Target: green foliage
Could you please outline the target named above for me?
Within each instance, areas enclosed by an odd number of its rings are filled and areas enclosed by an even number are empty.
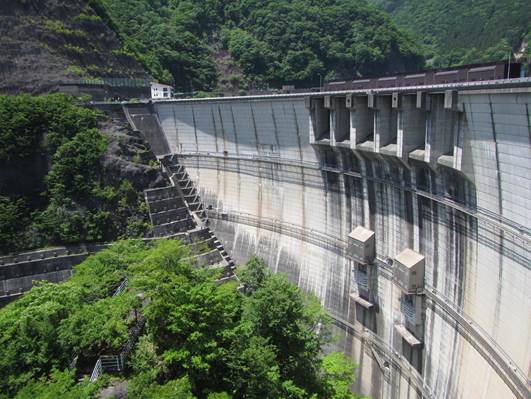
[[[244,287],[244,289],[247,293],[251,293],[255,291],[262,286],[266,279],[271,273],[267,265],[263,259],[256,256],[252,255],[248,260],[245,266],[240,275],[240,279]]]
[[[107,139],[96,129],[82,130],[71,140],[60,146],[54,156],[52,166],[48,174],[47,179],[49,190],[53,196],[59,199],[70,196],[75,198],[90,195],[93,190],[98,178],[101,174],[101,166],[99,162],[106,150],[107,146]]]
[[[84,79],[93,79],[93,78],[84,68],[79,66],[71,65],[66,70],[67,73],[75,75],[79,78]]]
[[[43,283],[33,289],[21,299],[9,305],[0,311],[0,379],[2,386],[2,392],[11,393],[26,384],[31,380],[39,377],[55,368],[63,368],[68,361],[69,351],[61,345],[57,328],[62,320],[66,319],[71,313],[78,309],[82,301],[83,291],[68,284],[62,285]]]
[[[27,384],[51,373],[53,369],[64,369],[68,364],[72,355],[79,350],[88,358],[120,347],[127,337],[126,317],[137,304],[128,291],[117,297],[108,297],[119,283],[118,276],[124,276],[127,266],[136,264],[146,252],[146,248],[138,242],[123,242],[88,259],[75,267],[74,276],[68,281],[61,284],[41,283],[17,300],[0,310],[0,391],[11,395]],[[37,382],[35,388],[28,388],[30,393],[35,389],[49,389]]]
[[[517,51],[522,43],[531,33],[531,9],[527,0],[451,0],[447,1],[429,0],[371,0],[392,13],[394,20],[401,26],[410,30],[424,44],[431,59],[431,63],[436,66],[445,66],[507,59],[509,50]]]
[[[388,17],[360,0],[329,0],[318,2],[312,0],[222,1],[218,0],[180,1],[160,0],[156,2],[144,0],[102,0],[124,39],[126,49],[137,54],[155,78],[165,81],[174,80],[179,90],[188,91],[196,90],[211,91],[216,85],[216,52],[220,45],[227,50],[250,82],[267,82],[278,86],[283,83],[315,84],[319,82],[319,76],[340,77],[416,68],[422,63],[419,51],[410,38],[395,27]]]
[[[63,347],[68,347],[73,348],[73,353],[117,353],[127,340],[129,335],[129,326],[127,320],[129,313],[135,306],[135,302],[136,298],[128,292],[122,295],[102,299],[98,301],[81,306],[77,311],[72,313],[68,318],[62,322],[59,331],[59,339]]]
[[[249,321],[252,334],[264,337],[276,348],[277,360],[283,381],[290,380],[299,387],[305,389],[309,392],[316,389],[315,383],[318,378],[320,364],[317,360],[321,346],[320,338],[314,331],[317,325],[317,320],[307,313],[304,299],[300,291],[282,277],[272,275],[265,281],[264,286],[258,289],[250,298],[245,309],[244,317]]]
[[[76,385],[71,372],[56,372],[64,369],[75,352],[83,359],[93,359],[102,354],[117,353],[128,338],[130,327],[140,313],[146,317],[146,327],[139,339],[129,360],[130,372],[129,398],[239,398],[262,399],[290,398],[355,399],[349,388],[353,381],[355,366],[341,354],[321,356],[329,323],[316,300],[303,294],[283,277],[271,274],[262,260],[252,257],[246,269],[247,276],[254,276],[253,289],[241,293],[236,282],[217,284],[213,272],[190,267],[189,249],[174,240],[162,240],[149,247],[139,241],[120,242],[77,266],[71,280],[61,284],[42,283],[17,301],[0,310],[0,370],[1,392],[8,396],[50,398],[59,391],[66,397],[90,397],[98,392],[88,388],[85,382]],[[129,282],[128,288],[118,296],[109,296],[126,276]]]
[[[20,249],[20,243],[24,240],[23,233],[24,226],[27,224],[27,209],[25,201],[21,199],[12,199],[4,196],[0,196],[0,253],[3,252]]]
[[[248,31],[259,41],[266,44],[270,52],[263,53],[270,58],[270,69],[264,76],[266,81],[287,82],[319,82],[319,74],[333,78],[350,77],[356,74],[376,73],[391,70],[413,69],[420,65],[418,50],[410,39],[394,27],[387,16],[359,1],[329,1],[317,3],[307,0],[279,1],[235,3],[230,6],[229,15],[238,18],[237,26]],[[390,58],[395,60],[393,67],[389,65]],[[238,60],[242,59],[236,52],[233,56]],[[229,36],[229,49],[234,38]]]
[[[58,20],[51,20],[47,19],[44,23],[44,27],[48,30],[54,33],[62,35],[67,37],[83,39],[87,37],[87,35],[84,31],[77,29],[73,29],[66,27],[62,21]]]
[[[71,371],[61,371],[54,370],[49,380],[43,379],[31,382],[19,391],[14,399],[54,399],[58,398],[65,399],[89,399],[94,398],[96,393],[101,387],[97,384],[92,384],[87,381],[80,383],[77,382],[75,372]]]
[[[228,363],[229,368],[231,371],[231,379],[233,386],[234,397],[269,398],[277,398],[281,395],[280,384],[281,379],[280,372],[280,367],[277,361],[277,348],[269,343],[269,340],[260,336],[245,337],[247,339],[241,345],[237,345],[232,357]]]
[[[24,94],[16,96],[0,96],[0,166],[13,164],[43,151],[53,155],[58,147],[71,138],[79,131],[96,127],[97,115],[91,110],[77,106],[69,97],[59,94],[37,97]],[[46,142],[43,149],[41,145],[42,141]]]
[[[9,97],[0,95],[0,167],[15,170],[23,176],[36,174],[35,170],[42,174],[42,186],[48,186],[45,195],[33,190],[26,198],[20,198],[10,191],[10,184],[0,188],[0,252],[6,252],[44,245],[90,241],[111,240],[121,237],[142,237],[149,229],[147,211],[142,196],[127,179],[110,185],[102,162],[109,140],[96,129],[98,116],[94,111],[77,105],[72,98],[60,94],[37,97],[25,95]],[[44,169],[51,159],[50,171]]]
[[[207,399],[231,399],[231,398],[228,393],[222,392],[220,393],[213,393],[209,394]]]
[[[158,384],[146,379],[145,376],[140,375],[133,379],[130,387],[128,391],[128,399],[142,399],[146,398],[155,399],[193,399],[197,398],[191,393],[191,385],[188,377],[184,377],[175,380],[171,380],[164,384]]]
[[[74,55],[82,55],[86,53],[86,51],[84,48],[77,46],[69,44],[65,44],[63,47],[66,51]]]
[[[342,353],[330,353],[323,358],[322,368],[324,373],[324,379],[328,385],[328,392],[327,397],[331,399],[355,399],[358,397],[351,392],[350,391],[350,387],[354,382],[355,365]]]
[[[92,302],[110,295],[114,290],[127,275],[127,269],[132,269],[143,260],[147,253],[145,245],[140,241],[120,241],[114,243],[108,250],[102,251],[90,257],[75,267],[75,274],[70,278],[69,283],[82,287],[86,292],[86,298],[87,302]]]
[[[193,270],[181,262],[187,255],[175,256],[179,250],[174,242],[161,242],[147,260],[135,268],[136,282],[151,300],[145,308],[150,341],[139,344],[133,367],[151,381],[188,375],[192,384],[192,391],[199,397],[216,392],[226,392],[237,398],[308,397],[312,394],[325,395],[338,380],[322,376],[320,353],[329,335],[319,329],[326,330],[330,322],[315,299],[304,295],[283,277],[272,275],[263,260],[252,256],[242,274],[246,295],[238,294],[234,284],[215,285],[205,272]],[[152,371],[158,363],[158,373]]]

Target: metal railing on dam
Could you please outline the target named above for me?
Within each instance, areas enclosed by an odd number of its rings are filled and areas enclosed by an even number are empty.
[[[288,166],[312,169],[313,170],[333,172],[364,179],[388,185],[401,190],[411,192],[422,197],[432,200],[478,219],[478,220],[496,228],[502,229],[505,232],[523,241],[527,244],[531,244],[531,229],[523,225],[484,208],[479,207],[471,208],[457,202],[453,199],[430,193],[410,185],[397,184],[396,182],[356,172],[323,166],[317,162],[304,161],[252,154],[246,154],[228,155],[221,153],[199,152],[187,152],[179,153],[178,156],[184,158],[209,158],[222,160],[249,161],[255,163],[259,162],[270,163],[284,166]],[[209,168],[209,164],[203,164],[201,168]],[[220,165],[216,165],[212,168],[219,169]]]
[[[426,285],[423,293],[431,302],[439,314],[448,316],[450,320],[458,325],[460,334],[471,343],[474,347],[519,398],[528,398],[530,382],[525,373],[514,363],[510,357],[482,327],[473,322],[471,318],[453,303],[451,299],[446,297],[434,287]],[[345,258],[349,258],[347,251],[347,241],[315,230],[277,220],[234,211],[227,212],[215,210],[207,211],[209,218],[245,225],[288,236],[339,254]],[[394,280],[393,269],[384,258],[378,255],[375,261],[379,267],[380,275],[389,280]],[[378,342],[378,347],[389,356],[395,359],[400,359],[402,365],[403,359],[378,336],[370,333],[373,342]],[[332,317],[342,324],[360,332],[340,315],[332,313]],[[417,382],[417,386],[430,397],[430,390],[425,384]],[[406,362],[407,369],[421,381],[423,381],[417,371]]]
[[[531,87],[531,77],[518,78],[484,81],[474,81],[468,82],[413,86],[352,90],[324,91],[315,92],[315,91],[306,92],[269,94],[253,94],[242,96],[198,97],[181,98],[138,100],[132,102],[124,101],[120,102],[112,101],[98,101],[90,102],[90,105],[97,106],[102,106],[116,104],[166,103],[201,102],[236,101],[243,99],[247,101],[256,100],[281,99],[288,99],[304,97],[321,97],[325,95],[363,94],[369,93],[378,94],[388,94],[394,92],[442,92],[448,90],[455,90],[460,91],[469,90],[510,89],[520,87]]]

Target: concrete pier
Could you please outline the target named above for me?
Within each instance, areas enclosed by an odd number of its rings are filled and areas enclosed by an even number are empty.
[[[151,120],[159,120],[163,135],[156,148],[168,148],[184,165],[207,209],[214,231],[235,260],[242,262],[253,252],[265,258],[275,272],[283,273],[305,290],[315,293],[332,315],[341,340],[334,348],[347,353],[359,366],[355,390],[372,398],[529,398],[531,353],[531,210],[531,90],[528,82],[510,87],[502,82],[478,89],[447,86],[428,89],[410,88],[364,92],[175,101],[153,103]],[[352,240],[359,225],[374,234],[374,258],[368,263],[354,253]]]

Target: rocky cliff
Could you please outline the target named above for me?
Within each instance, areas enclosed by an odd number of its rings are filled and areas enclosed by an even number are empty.
[[[122,45],[104,11],[97,1],[85,0],[1,0],[0,8],[0,92],[7,93],[29,92],[40,93],[53,91],[60,82],[77,80],[81,78],[106,77],[122,77],[145,78],[146,74],[135,58],[123,50]]]

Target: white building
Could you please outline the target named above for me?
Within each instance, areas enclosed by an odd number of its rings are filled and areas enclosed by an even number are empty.
[[[157,99],[172,98],[173,96],[174,89],[172,86],[156,82],[152,82],[151,85],[151,98],[153,99]]]

